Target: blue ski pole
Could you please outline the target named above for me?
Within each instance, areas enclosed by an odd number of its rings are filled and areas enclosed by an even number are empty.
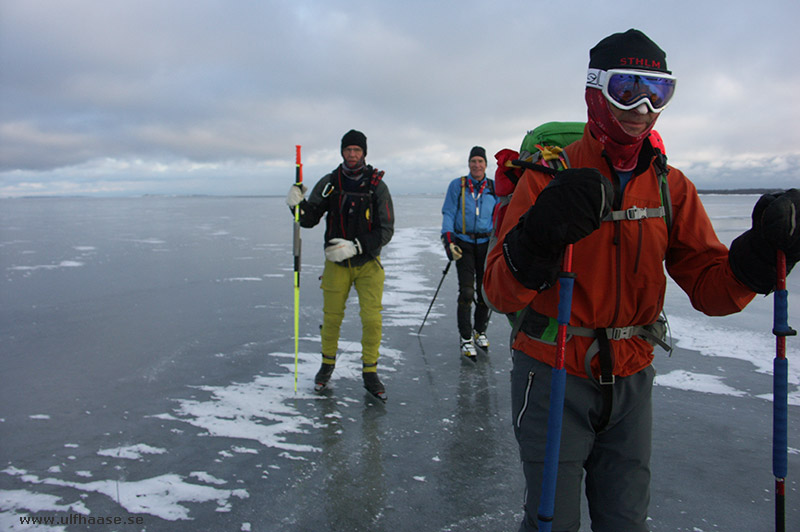
[[[788,362],[786,358],[786,337],[798,334],[788,324],[788,292],[786,288],[786,261],[784,252],[777,251],[777,270],[776,289],[774,294],[773,333],[776,337],[776,356],[774,360],[773,383],[773,474],[775,478],[775,528],[777,532],[785,532],[785,478],[787,474],[788,448]]]
[[[538,525],[540,532],[551,532],[553,520],[561,434],[566,380],[565,355],[567,328],[570,319],[573,288],[575,275],[572,271],[572,245],[567,245],[564,256],[563,269],[559,277],[559,291],[557,345],[556,364],[552,372],[547,434],[542,482],[542,488],[538,511]]]

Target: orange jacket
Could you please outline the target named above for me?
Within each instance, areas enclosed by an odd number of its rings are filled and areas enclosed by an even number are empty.
[[[664,263],[669,274],[688,295],[694,307],[705,314],[715,316],[739,312],[756,295],[735,278],[728,263],[728,250],[718,239],[693,184],[677,169],[669,167],[668,181],[673,207],[673,224],[669,234],[664,220],[660,218],[603,222],[600,228],[573,246],[573,269],[575,276],[570,325],[592,328],[653,324],[662,310],[666,286]],[[502,250],[505,235],[536,200],[539,193],[553,178],[549,175],[526,169],[516,188],[498,233],[499,240],[488,255],[483,288],[495,308],[506,313],[515,312],[529,305],[538,313],[555,318],[557,314],[558,285],[540,293],[526,288],[515,279],[506,264]],[[614,375],[629,376],[648,366],[653,358],[653,347],[641,337],[611,341],[614,358]],[[657,174],[652,160],[647,170],[631,179],[625,189],[620,208],[658,208],[661,204]],[[604,146],[590,135],[587,127],[582,138],[566,149],[570,167],[596,167],[606,178],[613,179],[608,163],[601,155]],[[519,333],[512,347],[554,367],[557,348]],[[584,356],[593,339],[575,336],[566,345],[565,364],[568,373],[585,377]],[[593,374],[599,375],[596,358],[593,362]]]

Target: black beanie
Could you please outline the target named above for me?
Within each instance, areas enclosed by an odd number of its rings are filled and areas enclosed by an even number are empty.
[[[635,29],[630,29],[626,32],[613,34],[600,41],[595,47],[590,50],[590,57],[589,68],[593,68],[607,71],[615,68],[624,69],[649,70],[671,74],[667,67],[665,52],[642,32]]]
[[[484,148],[480,146],[476,146],[471,149],[470,154],[468,160],[470,160],[474,157],[479,156],[477,157],[481,157],[486,161],[487,161],[486,157],[486,153]]]
[[[345,147],[354,145],[361,147],[364,153],[365,157],[367,153],[367,138],[362,132],[352,129],[342,137],[341,146],[341,151],[344,151]]]

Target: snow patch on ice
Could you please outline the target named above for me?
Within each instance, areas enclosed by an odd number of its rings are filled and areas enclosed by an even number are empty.
[[[135,445],[106,449],[97,450],[97,455],[135,460],[141,458],[143,454],[162,454],[167,452],[166,449],[154,447],[144,444],[137,444]]]
[[[191,472],[189,476],[195,478],[199,481],[209,484],[223,485],[227,483],[227,481],[217,478],[210,474],[206,472],[199,471],[197,472]]]
[[[703,316],[669,316],[669,322],[672,333],[681,348],[697,351],[706,356],[712,356],[733,358],[749,362],[756,366],[756,370],[765,374],[772,374],[772,363],[775,353],[775,342],[773,334],[742,330],[731,330],[712,323]],[[794,384],[800,383],[800,370],[795,370],[791,376]]]
[[[739,397],[747,395],[745,392],[737,390],[723,383],[723,379],[717,376],[704,374],[695,373],[683,370],[678,370],[662,375],[657,375],[654,384],[674,388],[705,393],[734,396]]]
[[[166,413],[153,416],[161,419],[179,421],[207,430],[210,436],[234,438],[255,441],[265,446],[296,452],[320,452],[318,448],[309,445],[290,443],[284,434],[304,434],[317,423],[302,414],[294,407],[287,404],[287,400],[316,400],[320,397],[303,391],[294,394],[293,355],[291,353],[292,365],[291,372],[255,377],[254,381],[223,386],[200,386],[196,388],[210,394],[208,400],[183,399],[177,400],[178,406],[173,413]],[[313,377],[312,359],[317,362],[319,355],[315,353],[305,353],[301,355],[304,362],[301,366],[306,380],[310,381]],[[272,356],[281,356],[289,358],[289,354],[272,353]]]
[[[75,514],[89,515],[89,511],[82,501],[65,504],[61,504],[61,497],[48,494],[32,492],[25,490],[0,490],[0,530],[10,532],[34,530],[48,532],[62,532],[67,529],[62,526],[31,525],[21,524],[20,519],[31,513],[44,512],[69,512]]]
[[[234,446],[230,449],[234,452],[240,454],[258,454],[259,451],[256,449],[238,446]]]
[[[673,337],[681,348],[696,351],[705,356],[731,358],[748,362],[755,366],[755,371],[769,375],[773,375],[773,362],[775,355],[775,337],[770,333],[727,328],[716,323],[712,323],[712,319],[699,314],[691,316],[669,316],[669,323]],[[800,367],[796,364],[789,364],[788,381],[790,388],[788,399],[789,405],[800,406]],[[714,387],[696,390],[708,393],[721,393],[732,395],[726,391],[716,392]],[[771,394],[754,396],[772,401]],[[669,386],[663,379],[657,379],[658,384]],[[750,395],[745,392],[736,392],[737,396]],[[690,381],[684,381],[681,386],[688,386]],[[722,389],[731,390],[727,386]]]
[[[228,490],[185,482],[179,474],[165,474],[160,476],[136,481],[104,480],[83,483],[66,481],[54,478],[40,478],[35,475],[20,475],[21,480],[32,484],[65,487],[85,492],[95,492],[106,496],[115,501],[131,513],[147,514],[171,521],[190,519],[189,509],[181,503],[196,503],[215,502],[218,510],[226,511],[230,509],[229,499],[233,497],[244,499],[249,497],[249,493],[244,489]],[[44,508],[35,511],[49,510],[64,511],[71,509],[76,503],[59,508]],[[90,513],[80,502],[83,513]],[[47,503],[53,504],[53,499],[47,499]]]
[[[166,244],[166,242],[158,238],[152,237],[154,238],[134,239],[122,239],[125,241],[142,244],[159,245]]]
[[[61,268],[72,268],[84,266],[83,262],[68,260],[64,260],[56,264],[37,265],[29,266],[12,266],[7,269],[17,271],[25,271],[29,272],[42,269],[47,270],[51,270]]]
[[[430,252],[442,254],[438,240],[438,233],[434,230],[422,228],[401,228],[396,231],[382,258],[386,273],[383,301],[383,326],[396,327],[419,326],[435,291],[435,286],[428,285],[425,281],[429,272],[424,266],[424,262],[419,259],[420,254]],[[440,315],[432,309],[429,319]]]

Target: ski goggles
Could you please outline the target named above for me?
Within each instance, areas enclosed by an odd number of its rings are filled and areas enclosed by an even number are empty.
[[[677,79],[672,75],[658,72],[646,71],[614,69],[608,71],[590,68],[588,72],[586,86],[602,90],[605,97],[616,107],[623,110],[635,109],[644,102],[652,112],[659,113],[668,105],[674,93]]]

